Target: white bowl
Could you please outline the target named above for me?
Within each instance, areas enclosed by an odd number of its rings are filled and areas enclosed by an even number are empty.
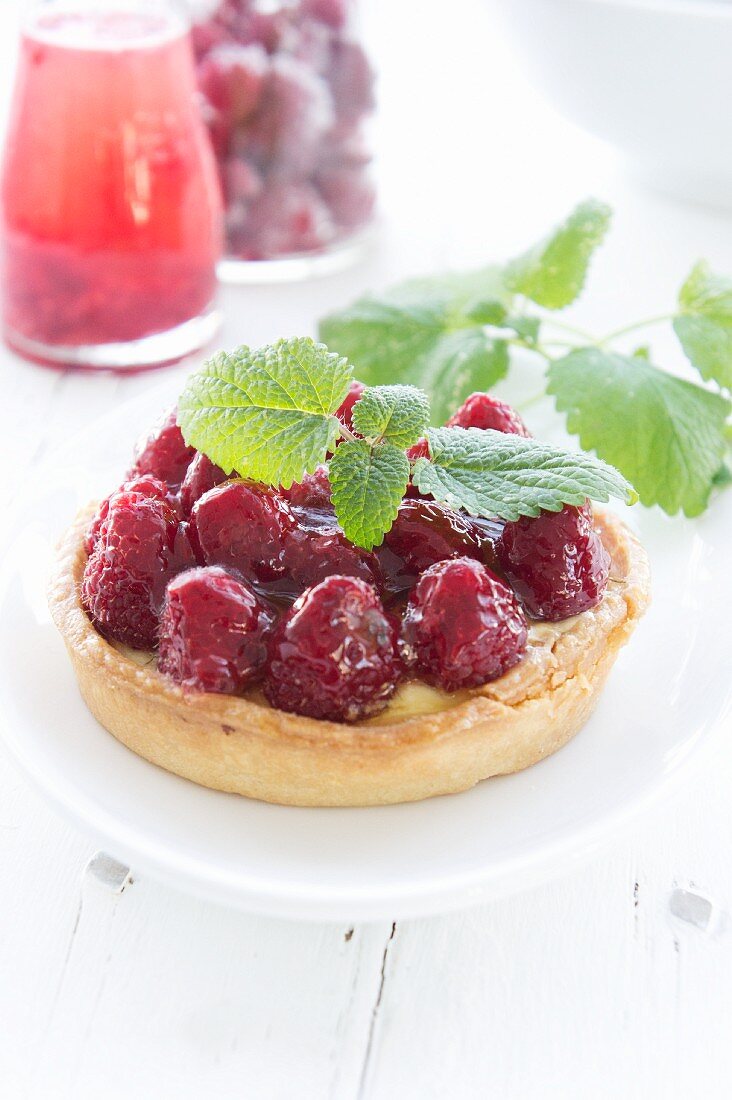
[[[719,206],[732,207],[732,2],[728,0],[493,0],[494,15],[503,22],[507,38],[526,62],[533,80],[567,117],[595,135],[610,142],[626,155],[634,170],[652,184],[673,195]]]

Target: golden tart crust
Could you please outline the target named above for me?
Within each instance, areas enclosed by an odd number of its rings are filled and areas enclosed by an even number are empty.
[[[572,738],[589,718],[613,663],[650,601],[648,557],[634,534],[612,513],[596,509],[596,523],[612,559],[611,580],[599,606],[560,624],[533,624],[525,657],[503,677],[481,687],[449,695],[415,683],[403,686],[382,715],[358,724],[333,723],[286,713],[270,707],[256,690],[242,697],[187,693],[156,670],[154,655],[132,654],[108,643],[93,627],[80,604],[80,586],[86,558],[83,539],[94,507],[83,510],[60,544],[48,598],[53,618],[63,637],[85,702],[98,721],[123,744],[149,761],[204,786],[275,803],[305,806],[362,806],[405,802],[466,790],[487,777],[522,770],[557,750]]]

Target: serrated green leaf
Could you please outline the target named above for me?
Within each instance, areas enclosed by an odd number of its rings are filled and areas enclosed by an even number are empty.
[[[680,314],[673,319],[673,326],[687,357],[706,380],[713,380],[727,389],[732,389],[732,280],[713,273],[706,262],[700,261],[692,270],[679,293]]]
[[[350,307],[322,319],[319,332],[322,339],[348,357],[356,366],[358,377],[368,385],[374,386],[399,382],[417,386],[427,391],[431,402],[433,423],[443,422],[472,391],[488,389],[507,373],[508,349],[505,341],[488,336],[470,314],[473,309],[483,310],[488,302],[495,317],[501,304],[506,311],[511,300],[503,285],[499,268],[486,268],[477,272],[408,281],[390,289],[381,296],[362,298]]]
[[[443,424],[468,395],[476,391],[488,390],[507,374],[509,366],[508,344],[503,340],[490,338],[482,329],[464,329],[444,333],[421,359],[410,378],[429,394],[432,424]]]
[[[510,328],[525,340],[529,344],[534,346],[537,342],[542,320],[538,317],[526,316],[508,316],[505,321],[505,326]]]
[[[465,311],[466,318],[475,323],[482,325],[503,326],[506,322],[507,312],[505,304],[495,299],[483,299],[469,305]]]
[[[427,396],[423,391],[411,386],[395,385],[368,388],[353,408],[352,419],[355,431],[369,440],[383,439],[405,449],[415,443],[424,433],[430,422],[430,408]]]
[[[524,254],[507,264],[505,271],[506,283],[510,290],[523,294],[547,309],[560,309],[567,306],[577,298],[583,288],[591,256],[595,249],[603,240],[611,218],[611,211],[608,206],[594,199],[588,199],[578,205],[565,221]]]
[[[643,359],[606,352],[596,348],[576,349],[550,366],[548,392],[555,396],[558,410],[566,412],[569,431],[578,435],[583,449],[592,450],[619,469],[634,485],[644,505],[658,504],[670,515],[682,510],[688,516],[698,515],[705,509],[725,452],[725,419],[730,413],[730,404],[720,396],[664,372]]]
[[[178,421],[186,442],[201,451],[228,473],[235,471],[245,477],[275,485],[288,486],[305,472],[311,472],[333,447],[339,429],[333,414],[345,397],[352,374],[347,360],[308,338],[283,339],[256,350],[243,346],[230,353],[220,352],[190,376],[178,403]]]
[[[587,497],[604,502],[614,496],[632,503],[637,497],[629,484],[616,470],[590,455],[568,451],[530,439],[489,430],[452,428],[441,428],[428,431],[431,459],[418,459],[411,477],[421,492],[430,495],[454,508],[462,508],[473,514],[514,520],[522,516],[537,516],[541,510],[557,511],[565,504],[581,505]]]
[[[409,463],[403,451],[389,443],[372,446],[365,441],[345,441],[338,447],[329,464],[329,473],[332,490],[331,498],[340,524],[347,538],[358,546],[368,550],[381,543],[384,535],[392,526],[407,487],[409,476]]]

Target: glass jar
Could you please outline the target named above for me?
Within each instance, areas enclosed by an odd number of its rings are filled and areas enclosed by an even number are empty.
[[[193,40],[204,116],[211,135],[224,196],[227,258],[220,270],[223,279],[253,280],[297,277],[318,269],[340,269],[358,254],[374,211],[375,194],[369,171],[371,157],[364,130],[374,108],[373,71],[354,30],[354,0],[209,0],[194,6]]]
[[[45,363],[96,368],[139,368],[173,361],[208,343],[219,321],[215,308],[216,264],[221,252],[222,208],[216,168],[199,111],[188,23],[177,7],[157,0],[50,0],[36,5],[24,24],[2,174],[2,287],[5,342],[24,356]]]

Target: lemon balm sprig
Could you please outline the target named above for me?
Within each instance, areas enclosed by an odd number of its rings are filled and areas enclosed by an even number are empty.
[[[714,490],[732,483],[729,436],[732,382],[732,280],[714,273],[704,261],[696,264],[682,285],[673,311],[618,327],[600,339],[556,315],[580,296],[593,254],[605,237],[611,218],[607,205],[592,199],[580,203],[564,222],[516,259],[470,272],[410,280],[322,319],[320,337],[358,364],[360,380],[375,386],[396,377],[424,388],[429,393],[434,423],[441,424],[471,391],[489,389],[508,374],[514,349],[530,352],[544,367],[542,394],[550,394],[582,446],[615,466],[636,488],[642,503],[693,516],[705,511]],[[658,367],[646,345],[627,353],[624,345],[629,335],[669,321],[699,381],[685,381]]]
[[[336,415],[354,375],[350,362],[307,337],[280,340],[257,350],[243,346],[229,353],[221,351],[190,376],[178,403],[178,419],[187,443],[199,449],[227,473],[286,488],[327,460],[335,512],[347,538],[367,550],[379,544],[393,523],[411,477],[419,488],[447,505],[478,515],[512,520],[544,510],[558,511],[565,504],[581,504],[587,496],[604,502],[613,496],[631,503],[637,498],[630,484],[613,468],[592,456],[493,431],[455,428],[431,429],[429,397],[417,387],[401,385],[368,387],[352,409],[353,432]],[[431,457],[409,458],[407,451],[426,434]]]

